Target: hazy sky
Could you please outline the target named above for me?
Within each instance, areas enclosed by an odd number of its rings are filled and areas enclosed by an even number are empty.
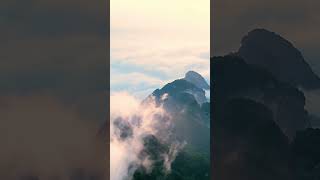
[[[319,9],[320,5],[320,1],[314,0],[241,0],[213,0],[213,7],[211,10],[213,14],[212,23],[213,27],[212,36],[212,41],[213,45],[211,49],[214,55],[223,55],[235,50],[236,52],[240,45],[241,38],[250,31],[256,28],[264,28],[277,33],[291,42],[301,51],[307,61],[319,76],[320,74],[320,55],[319,51],[320,43],[320,14]]]
[[[0,5],[0,105],[0,179],[16,179],[20,176],[34,175],[44,179],[51,176],[66,176],[75,168],[82,168],[86,171],[96,171],[104,174],[107,170],[104,158],[108,153],[105,144],[97,139],[97,132],[101,125],[106,120],[108,107],[107,94],[108,79],[107,54],[107,36],[106,8],[106,1],[66,0],[1,0]]]
[[[111,91],[126,91],[137,96],[142,98],[171,80],[183,77],[188,70],[194,70],[200,73],[207,79],[209,79],[210,29],[210,0],[201,0],[197,1],[185,0],[139,0],[135,1],[129,0],[111,0],[111,69]]]

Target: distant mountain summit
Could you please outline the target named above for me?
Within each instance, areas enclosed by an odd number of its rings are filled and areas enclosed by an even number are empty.
[[[120,114],[111,121],[114,135],[118,142],[126,142],[127,145],[135,144],[138,139],[139,143],[139,150],[135,153],[139,162],[132,161],[127,168],[127,172],[132,173],[132,180],[153,179],[169,180],[176,179],[186,179],[209,180],[210,166],[210,104],[206,98],[204,88],[209,86],[201,75],[195,72],[189,72],[186,76],[188,80],[183,78],[172,81],[161,88],[155,90],[141,102],[139,111],[130,116],[123,116]],[[109,121],[106,122],[97,135],[104,137],[109,133],[110,129]],[[161,111],[153,109],[155,107],[161,107]],[[144,107],[147,109],[148,113],[143,112]],[[124,104],[123,108],[127,108]]]
[[[205,96],[205,91],[201,88],[194,84],[188,81],[184,78],[168,83],[160,89],[157,89],[145,100],[148,101],[148,98],[154,98],[157,104],[162,105],[165,110],[171,115],[175,123],[174,123],[176,134],[179,138],[185,140],[187,144],[200,151],[204,151],[209,154],[210,136],[210,104]],[[205,81],[203,77],[199,74],[195,72],[190,72],[185,75],[188,77],[196,77],[196,79]],[[201,82],[200,80],[195,82]]]
[[[204,78],[198,73],[194,71],[188,71],[185,76],[184,79],[185,80],[195,85],[200,88],[204,89],[205,90],[209,90],[210,88],[210,87]]]
[[[175,80],[158,89],[154,90],[142,103],[148,105],[148,102],[155,102],[157,106],[161,106],[168,114],[170,118],[170,126],[165,119],[160,119],[159,123],[171,129],[168,131],[163,129],[154,136],[149,136],[144,139],[144,149],[142,155],[149,156],[149,160],[155,162],[152,171],[149,172],[141,166],[134,174],[133,180],[150,179],[161,179],[165,180],[174,179],[186,179],[194,175],[191,179],[204,180],[209,180],[210,164],[209,166],[210,152],[210,105],[205,96],[205,92],[203,88],[207,88],[209,86],[201,75],[193,71],[186,74],[187,79],[185,78]],[[170,165],[172,171],[168,174],[163,174],[163,167],[167,167],[168,157],[162,155],[166,152],[172,153],[179,151],[179,152]],[[125,137],[130,135],[130,131],[120,135]],[[124,124],[120,127],[127,127]]]
[[[243,38],[241,42],[241,46],[238,52],[238,55],[244,58],[247,63],[257,65],[267,70],[272,73],[275,77],[281,81],[289,83],[292,85],[302,87],[306,89],[314,89],[320,87],[320,79],[312,70],[303,57],[300,51],[293,46],[294,45],[279,35],[273,32],[263,29],[256,29],[251,31]]]
[[[175,80],[174,81],[167,84],[162,88],[161,89],[157,89],[151,94],[154,96],[158,98],[159,98],[165,94],[167,94],[176,98],[180,96],[183,97],[183,101],[179,103],[183,104],[186,99],[186,98],[190,100],[195,100],[197,104],[201,105],[207,102],[208,102],[208,100],[206,96],[205,91],[210,89],[210,87],[204,78],[198,73],[194,71],[188,71],[185,76],[184,78]]]

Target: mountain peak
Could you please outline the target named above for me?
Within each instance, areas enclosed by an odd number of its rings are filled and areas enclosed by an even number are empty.
[[[256,40],[262,43],[264,43],[260,40],[263,40],[270,43],[280,43],[283,45],[287,46],[288,48],[292,48],[297,50],[298,51],[293,45],[293,44],[278,34],[274,32],[262,28],[258,28],[248,32],[248,34],[242,38],[241,43],[243,45],[245,45],[247,43],[252,42],[252,40]],[[300,51],[299,53],[301,54]]]
[[[191,83],[200,88],[205,90],[209,90],[210,88],[210,87],[204,78],[198,73],[194,71],[188,71],[185,76],[184,79],[185,80]]]
[[[238,52],[238,55],[244,58],[247,63],[259,66],[266,69],[270,72],[278,79],[284,82],[289,83],[295,86],[300,86],[306,89],[312,89],[320,87],[320,78],[314,73],[309,65],[305,60],[300,51],[290,42],[276,33],[269,31],[265,29],[256,29],[251,31],[243,38],[241,42],[241,46]]]

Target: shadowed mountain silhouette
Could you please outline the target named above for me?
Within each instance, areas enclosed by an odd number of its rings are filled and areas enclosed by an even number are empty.
[[[278,180],[291,180],[293,170],[290,164],[290,160],[289,145],[287,139],[280,129],[274,121],[272,116],[272,112],[264,105],[248,99],[240,98],[236,98],[229,101],[222,107],[220,112],[215,116],[213,130],[213,150],[214,154],[212,163],[214,164],[213,175],[213,179],[226,180],[267,180],[271,179]]]
[[[292,85],[300,87],[300,86],[306,89],[314,89],[320,87],[320,78],[313,72],[311,68],[305,60],[300,51],[294,47],[294,45],[287,40],[283,38],[279,35],[273,32],[263,29],[256,29],[251,31],[243,38],[241,42],[241,46],[238,52],[239,56],[243,57],[248,64],[254,64],[264,68],[273,74],[278,80],[289,83]]]
[[[289,144],[298,130],[303,130],[307,124],[308,117],[304,108],[304,97],[302,92],[290,85],[279,81],[269,72],[262,68],[255,65],[247,64],[241,57],[230,55],[222,57],[215,57],[211,59],[211,83],[214,88],[211,103],[211,111],[213,115],[213,124],[212,133],[213,143],[211,147],[215,153],[211,162],[215,165],[212,172],[214,179],[227,180],[231,179],[236,180],[266,180],[270,179],[281,180],[291,180],[294,172],[291,162]]]
[[[284,83],[278,80],[268,71],[258,66],[247,64],[241,57],[230,55],[228,56],[212,58],[211,69],[211,79],[214,86],[213,95],[214,107],[217,107],[212,111],[216,111],[223,107],[225,103],[234,98],[243,98],[250,99],[263,104],[271,110],[273,114],[273,118],[283,132],[290,140],[294,138],[296,131],[306,129],[309,125],[309,117],[307,112],[304,107],[305,105],[305,98],[303,92],[288,83]]]
[[[316,117],[311,116],[305,108],[306,102],[305,94],[307,89],[315,89],[320,87],[320,80],[303,58],[300,52],[288,41],[276,34],[263,29],[257,29],[250,32],[243,39],[239,52],[224,56],[211,58],[211,82],[212,92],[210,109],[213,115],[212,138],[213,142],[211,147],[214,153],[211,161],[214,165],[212,171],[213,179],[226,180],[266,180],[270,179],[279,180],[311,180],[320,179],[320,153],[320,129],[311,129],[310,121]],[[300,86],[305,90],[299,90]]]
[[[312,128],[302,131],[298,132],[294,141],[291,146],[292,146],[293,153],[294,157],[295,170],[299,179],[305,180],[314,179],[319,179],[320,177],[320,129],[310,129]]]

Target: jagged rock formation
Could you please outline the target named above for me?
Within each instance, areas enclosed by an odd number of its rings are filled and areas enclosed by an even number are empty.
[[[300,51],[294,47],[291,43],[277,34],[264,29],[255,29],[242,39],[240,48],[238,52],[239,56],[243,57],[248,64],[254,64],[264,68],[273,74],[278,80],[289,83],[295,86],[300,86],[306,89],[312,89],[320,87],[320,78],[313,72],[311,68],[304,59]]]
[[[158,97],[161,95],[168,94],[174,96],[178,96],[182,93],[187,94],[186,96],[190,96],[192,99],[196,100],[199,105],[201,105],[207,101],[205,94],[205,91],[192,83],[189,82],[183,79],[179,79],[165,85],[162,89],[158,89],[153,92],[153,95],[157,97]]]

